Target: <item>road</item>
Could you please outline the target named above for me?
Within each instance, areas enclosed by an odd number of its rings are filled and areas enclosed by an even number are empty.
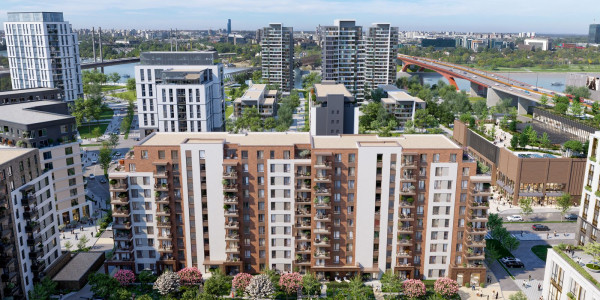
[[[539,209],[540,210],[529,216],[523,216],[526,221],[538,222],[549,221],[563,221],[562,213],[558,212]],[[503,211],[497,214],[505,220],[507,216],[516,215],[521,215],[521,209],[517,208],[509,209]],[[571,208],[567,213],[579,214],[579,208],[577,207],[575,208]]]

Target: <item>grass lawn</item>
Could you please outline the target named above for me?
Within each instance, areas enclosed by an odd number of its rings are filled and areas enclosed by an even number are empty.
[[[135,91],[125,91],[127,92],[116,93],[112,94],[112,96],[127,100],[136,100],[136,95]]]
[[[103,134],[104,134],[109,124],[107,123],[100,123],[99,125],[95,125],[95,124],[91,126],[85,125],[78,127],[78,130],[82,139],[96,138],[94,137],[96,136],[92,136],[91,132],[95,129],[93,128],[99,127],[102,135]]]
[[[229,117],[233,112],[234,108],[233,105],[228,105],[226,108],[225,112],[226,114],[226,118],[230,118]]]
[[[120,86],[106,85],[102,85],[101,88],[102,92],[105,92],[120,89],[125,88],[125,86]]]
[[[486,98],[482,97],[469,97],[469,101],[471,102],[475,102],[479,100],[486,100]]]
[[[536,245],[531,248],[531,251],[538,257],[545,262],[546,261],[547,253],[547,252],[549,248],[552,248],[552,246],[548,245]]]
[[[112,109],[106,106],[104,107],[103,107],[101,112],[100,119],[110,119],[112,118],[114,113]]]

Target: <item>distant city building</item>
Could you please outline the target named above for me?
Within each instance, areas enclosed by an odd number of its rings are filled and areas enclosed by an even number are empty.
[[[398,27],[392,27],[390,23],[374,23],[369,27],[364,40],[365,66],[365,94],[383,84],[392,84],[396,82],[397,63]]]
[[[217,52],[205,51],[199,52],[145,52],[141,54],[140,64],[135,67],[135,73],[139,124],[141,135],[144,136],[154,131],[169,132],[198,132],[221,131],[224,125],[224,102],[223,65],[215,63],[217,56]]]
[[[252,84],[245,92],[241,98],[235,99],[233,103],[234,107],[234,116],[239,117],[243,115],[244,110],[250,107],[256,107],[259,113],[263,118],[276,116],[277,110],[277,90],[268,90],[266,84]]]
[[[433,39],[427,38],[421,40],[421,46],[424,47],[433,47],[436,49],[451,48],[455,48],[456,46],[456,40],[448,38],[435,38]]]
[[[355,20],[335,20],[334,26],[321,26],[317,29],[320,34],[320,38],[322,51],[322,80],[332,80],[345,86],[353,98],[359,101],[364,100],[365,70],[363,38],[363,30],[361,26],[357,26]]]
[[[28,292],[33,290],[33,286],[46,276],[46,271],[52,268],[61,254],[58,225],[56,218],[56,197],[54,193],[52,172],[43,173],[40,164],[39,150],[35,149],[9,149],[1,148],[0,153],[0,220],[2,240],[0,244],[0,266],[3,270],[0,286],[0,299],[27,299]]]
[[[398,87],[387,85],[389,86],[380,86],[384,91],[386,95],[381,100],[383,107],[391,114],[395,117],[398,123],[398,127],[404,127],[407,121],[414,121],[414,116],[417,109],[426,109],[426,102],[416,97],[411,96],[406,91],[396,88]]]
[[[589,25],[589,29],[588,42],[591,43],[596,44],[600,44],[600,24],[591,24]]]
[[[325,80],[320,84],[315,84],[315,101],[311,101],[310,112],[310,133],[315,136],[326,135],[357,134],[359,124],[358,119],[359,111],[352,95],[343,84],[337,84],[331,80]]]
[[[69,112],[66,102],[42,100],[32,102],[4,105],[0,109],[0,141],[3,145],[27,148],[40,148],[40,155],[39,162],[44,172],[52,173],[57,201],[53,207],[58,215],[58,224],[65,224],[79,220],[83,217],[90,218],[93,214],[93,203],[86,200],[80,148],[77,138],[77,128],[75,118]],[[11,91],[17,95],[21,90]]]
[[[231,19],[228,19],[227,26],[227,35],[231,34]]]
[[[294,65],[294,40],[292,27],[285,27],[280,23],[272,23],[262,30],[261,41],[262,73],[262,78],[265,83],[276,86],[281,90],[285,92],[289,92],[293,89],[294,81],[294,75],[293,71]]]
[[[70,23],[63,20],[63,13],[57,12],[8,12],[8,21],[4,23],[7,45],[7,52],[10,69],[11,81],[13,89],[48,88],[60,88],[63,92],[63,101],[71,101],[83,97],[83,90],[80,58],[77,34],[73,32]]]
[[[524,44],[528,46],[533,46],[533,50],[539,50],[546,51],[551,49],[552,48],[552,44],[551,40],[547,39],[541,39],[537,38],[535,39],[526,39],[524,40]]]

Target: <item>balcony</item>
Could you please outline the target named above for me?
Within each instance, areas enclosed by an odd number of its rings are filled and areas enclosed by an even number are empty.
[[[488,216],[487,214],[469,214],[468,216],[468,220],[474,222],[487,222]]]
[[[304,254],[309,254],[311,251],[310,244],[309,246],[305,246],[296,248],[296,251],[294,252]]]
[[[331,209],[331,205],[330,201],[324,200],[318,201],[320,200],[315,199],[314,206],[315,208],[320,209]]]
[[[131,228],[131,224],[128,220],[127,222],[113,222],[113,229],[119,229],[130,230]]]
[[[326,222],[330,222],[331,220],[331,215],[329,214],[317,213],[314,217],[315,220],[317,221]]]
[[[228,246],[230,247],[226,247],[225,252],[228,253],[235,254],[239,254],[239,246]]]
[[[115,247],[115,252],[123,252],[128,253],[132,251],[133,249],[133,245],[127,245],[121,246],[123,245],[119,245]]]
[[[33,219],[37,219],[39,218],[39,214],[38,209],[34,207],[26,206],[24,209],[26,210],[23,212],[23,216],[24,218],[29,220]]]
[[[297,197],[296,200],[297,203],[310,203],[311,201],[311,199],[309,198]]]
[[[317,247],[329,247],[330,245],[329,239],[324,238],[322,239],[315,239],[314,244]]]
[[[169,174],[169,171],[167,170],[157,170],[156,172],[155,170],[154,177],[157,178],[168,178]]]
[[[121,192],[116,195],[113,195],[112,199],[111,197],[111,204],[118,204],[116,205],[123,204],[127,204],[129,201],[127,192]]]
[[[170,221],[163,221],[157,220],[157,227],[171,227],[172,225]]]
[[[310,259],[304,258],[300,258],[302,259],[296,259],[295,264],[299,266],[309,266],[311,263]]]
[[[400,181],[403,182],[412,182],[416,181],[417,177],[414,175],[404,175],[400,177]]]
[[[412,237],[408,236],[404,236],[399,238],[398,243],[400,245],[411,245],[413,244]]]
[[[486,188],[474,186],[472,190],[472,194],[474,195],[481,196],[488,196],[492,195],[492,191],[490,187]]]
[[[31,232],[35,232],[39,231],[40,227],[40,226],[39,222],[33,221],[31,221],[27,223],[25,227],[26,232],[30,233]],[[12,233],[12,230],[11,231]]]
[[[128,241],[132,240],[133,236],[131,233],[116,233],[114,236],[114,240],[117,241]]]
[[[224,227],[226,229],[239,229],[239,222],[235,221],[236,222],[227,222]]]
[[[331,181],[331,175],[323,176],[317,175],[314,180],[316,181],[314,182],[330,183]]]
[[[315,190],[315,195],[318,196],[331,196],[331,190],[327,188],[319,188]]]
[[[166,233],[164,234],[160,234],[156,237],[160,240],[170,240],[172,239],[172,235],[170,233]]]
[[[223,185],[223,190],[226,192],[234,192],[234,193],[238,192],[238,188],[237,184],[226,184],[228,185]]]
[[[415,207],[414,200],[412,201],[401,201],[399,205],[400,205],[400,207],[410,208],[414,208]],[[409,198],[412,199],[412,198],[413,197]]]
[[[159,216],[169,216],[170,214],[170,208],[167,206],[163,206],[161,210],[160,206],[156,211],[156,215]]]
[[[169,204],[170,200],[170,197],[168,196],[160,197],[160,196],[155,198],[156,200],[154,201],[158,204]]]
[[[414,161],[407,160],[403,160],[401,166],[403,167],[401,168],[416,169],[417,167],[417,163]]]
[[[310,192],[311,190],[310,184],[300,184],[302,185],[298,185],[295,187],[297,192]]]
[[[224,211],[224,215],[227,217],[234,217],[238,216],[239,211],[236,209],[227,209]]]
[[[306,233],[304,233],[296,235],[296,240],[299,241],[310,241],[310,236],[311,238],[310,234]],[[308,232],[311,232],[307,230],[305,230]]]
[[[229,234],[225,236],[225,240],[228,241],[238,240],[239,239],[239,235],[237,234]]]
[[[224,197],[224,201],[225,203],[236,204],[238,203],[238,197],[236,196],[226,196],[228,197]]]
[[[329,259],[330,257],[330,253],[326,251],[322,252],[321,252],[318,251],[314,253],[314,257],[320,259]]]
[[[156,191],[168,191],[169,189],[169,184],[167,183],[158,183],[154,185],[154,187]]]
[[[478,252],[469,253],[468,251],[466,255],[468,260],[481,260],[485,259],[485,255],[484,255],[483,251],[480,251]]]
[[[412,251],[405,250],[407,251],[400,251],[397,253],[397,257],[406,258],[411,258],[412,256]]]
[[[398,229],[398,232],[401,233],[413,233],[414,231],[414,227],[412,226],[402,226],[400,225]]]
[[[331,228],[329,227],[323,227],[319,228],[315,228],[313,232],[316,234],[330,234],[330,232]]]
[[[404,214],[403,213],[399,214],[399,218],[398,216],[399,221],[412,221],[414,219],[414,215],[409,213],[408,214]]]
[[[305,210],[301,209],[300,210],[296,210],[296,213],[295,213],[297,217],[310,217],[311,215],[310,211],[309,210]]]
[[[300,222],[296,223],[295,227],[298,229],[310,229],[311,227],[311,223],[309,222]]]
[[[27,245],[29,246],[33,246],[42,242],[42,238],[41,235],[32,235],[34,236],[29,236],[27,240]]]
[[[471,204],[471,208],[474,209],[489,209],[489,203],[486,201],[472,201]]]
[[[109,187],[109,191],[114,192],[126,192],[128,189],[127,180],[116,179],[112,179],[108,182],[110,182]]]
[[[223,178],[226,179],[236,179],[237,177],[237,172],[233,171],[229,171],[231,172],[224,172],[223,174]]]
[[[42,259],[37,259],[32,262],[32,271],[35,275],[35,273],[40,273],[44,271],[46,267],[46,264],[44,260]]]
[[[296,174],[295,172],[295,177],[299,179],[310,179],[311,177],[311,173],[309,172],[297,172]]]
[[[1,256],[0,257],[0,268],[5,268],[10,265],[15,261],[15,258],[11,256],[3,255]],[[33,258],[36,259],[37,259],[37,257]]]
[[[315,169],[331,169],[332,167],[332,163],[328,161],[320,161],[322,162],[317,161],[314,166]]]
[[[467,240],[467,245],[471,246],[482,247],[486,245],[486,241],[483,239],[479,240]]]
[[[471,234],[480,235],[484,235],[487,233],[487,229],[484,227],[480,227],[476,228],[472,226],[467,226],[467,232]]]
[[[113,209],[112,212],[112,216],[115,217],[128,217],[130,216],[130,212],[129,209],[119,208],[121,209]]]
[[[159,246],[158,251],[161,252],[167,253],[171,253],[173,252],[173,248],[172,245],[161,245],[163,246]]]
[[[400,195],[414,195],[416,194],[415,190],[416,190],[415,186],[411,185],[411,186],[404,188],[403,187],[400,191]]]

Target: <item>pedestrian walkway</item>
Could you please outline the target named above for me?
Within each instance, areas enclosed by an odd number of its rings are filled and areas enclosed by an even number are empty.
[[[487,273],[489,277],[490,281],[484,285],[484,287],[477,286],[473,288],[464,286],[459,289],[459,294],[462,299],[508,299],[510,293],[502,292],[500,286],[500,284],[497,279],[492,272],[488,269]],[[487,280],[485,277],[483,280]]]
[[[67,249],[65,245],[69,242],[71,246],[70,250],[73,251],[77,250],[79,248],[77,246],[81,238],[85,236],[88,240],[84,247],[91,247],[90,251],[91,250],[98,250],[94,247],[99,238],[95,236],[99,227],[91,223],[87,223],[83,224],[79,224],[76,228],[65,228],[63,233],[61,233],[61,249],[65,250]]]
[[[517,282],[519,287],[527,297],[527,299],[531,299],[535,300],[540,299],[541,295],[542,297],[542,292],[541,287],[543,284],[543,280],[533,280],[529,281],[528,279],[516,279],[516,283]]]
[[[551,240],[568,240],[572,241],[575,237],[575,233],[558,233],[556,234],[547,232],[543,233],[534,233],[518,231],[512,231],[511,233],[518,239],[522,241],[528,241]]]

